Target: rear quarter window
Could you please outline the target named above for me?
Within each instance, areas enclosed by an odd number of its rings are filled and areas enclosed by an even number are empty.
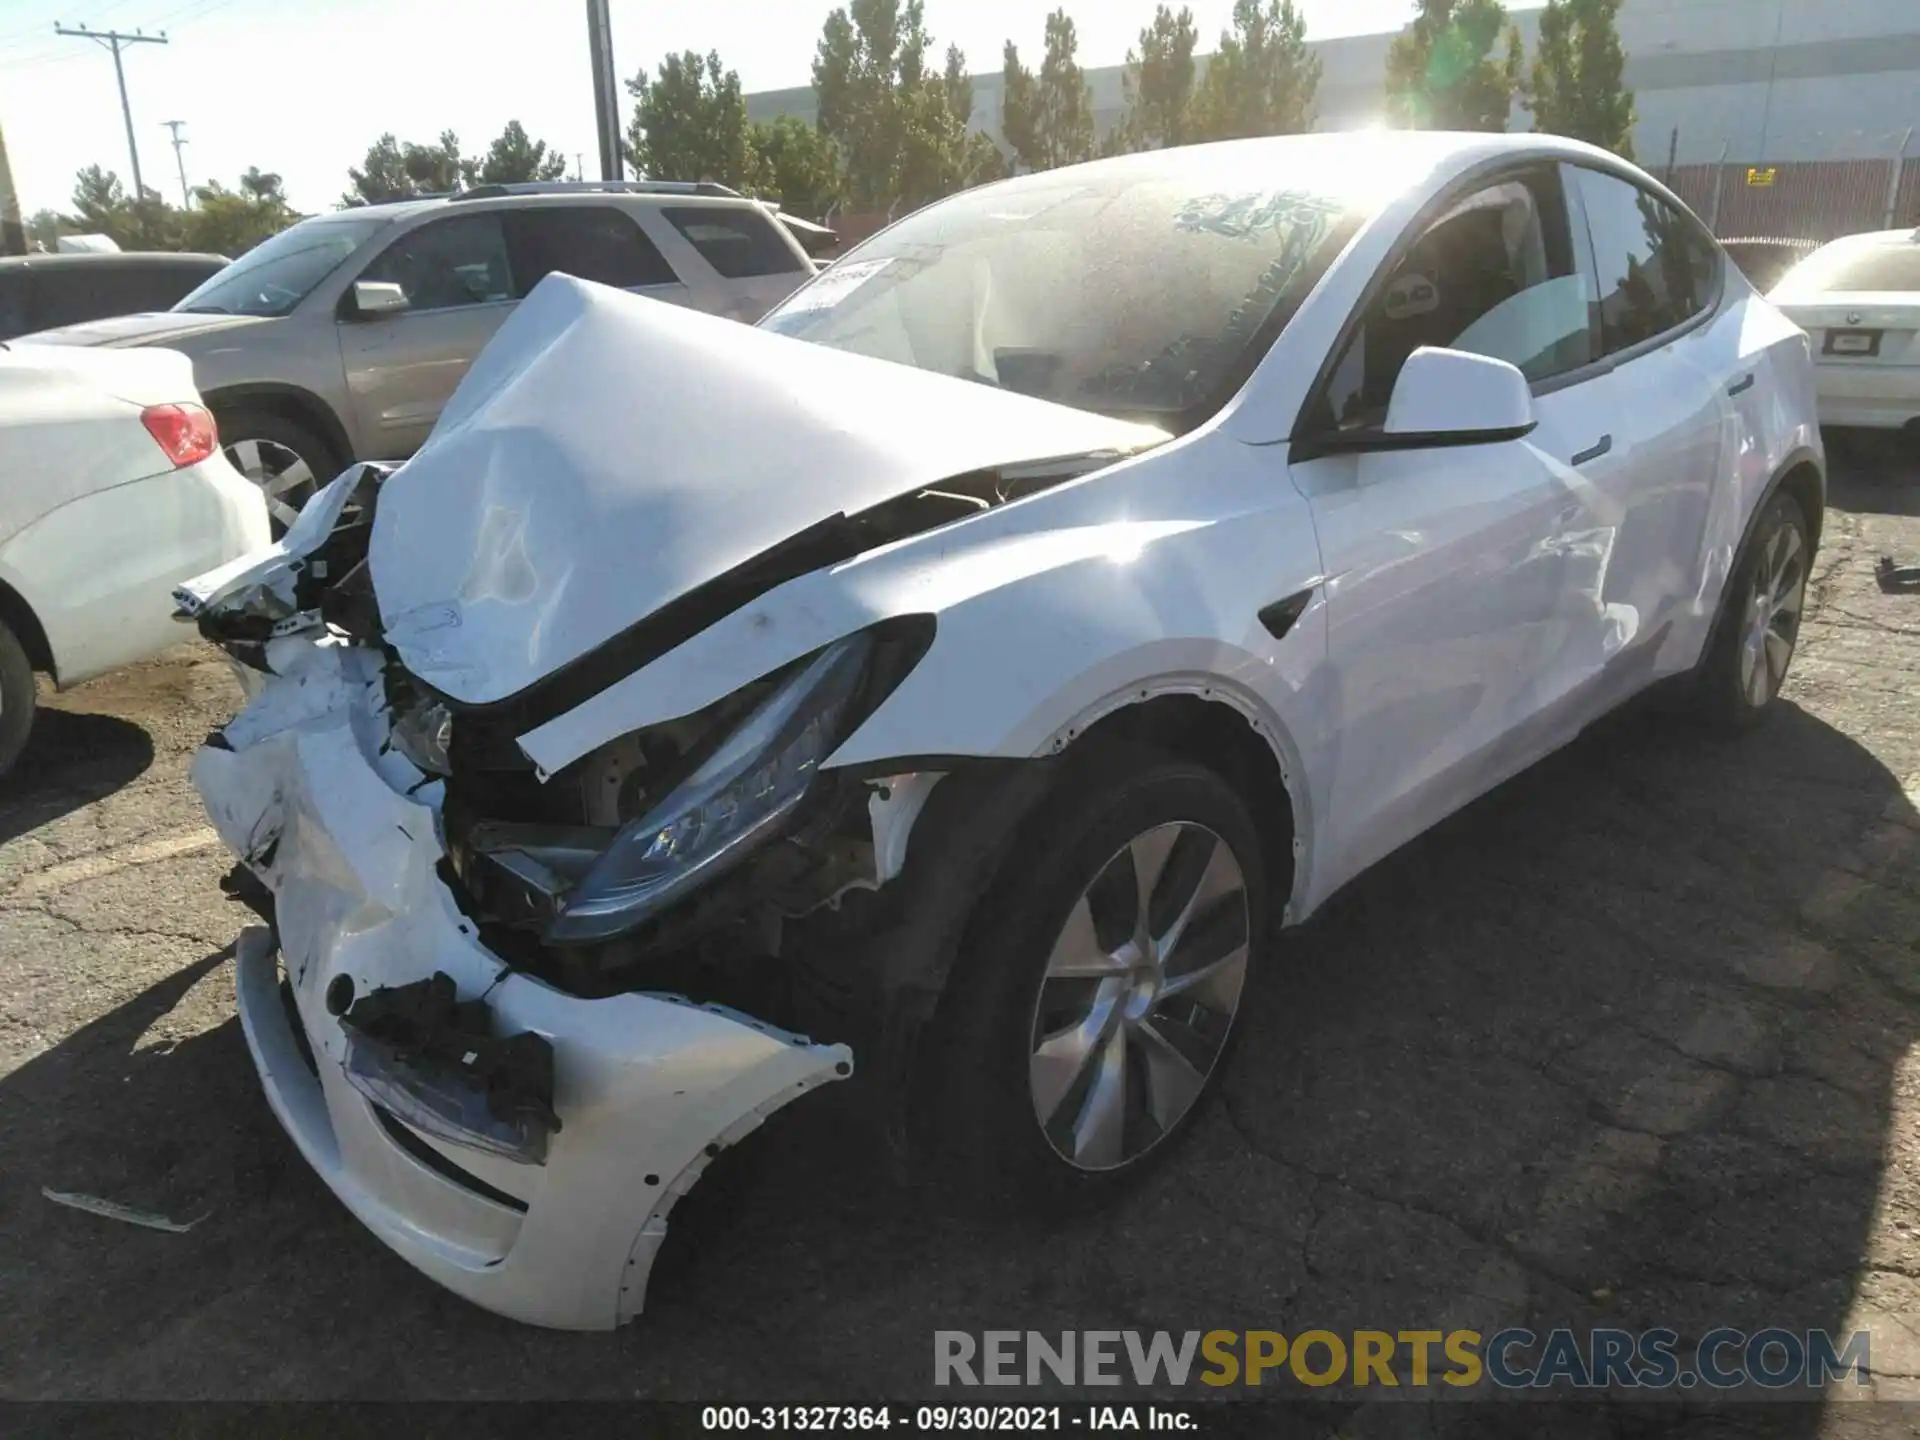
[[[802,271],[802,261],[766,215],[751,209],[692,206],[664,207],[664,216],[722,278],[737,279]]]

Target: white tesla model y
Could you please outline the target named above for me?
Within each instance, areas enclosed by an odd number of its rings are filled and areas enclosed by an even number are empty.
[[[1278,926],[1303,921],[1355,874],[1658,680],[1673,677],[1720,723],[1751,724],[1773,704],[1793,652],[1825,491],[1808,339],[1754,292],[1669,191],[1601,150],[1543,137],[1380,134],[1264,139],[1116,158],[973,189],[907,217],[821,274],[754,329],[557,276],[542,283],[475,364],[425,447],[403,468],[358,467],[315,498],[281,547],[183,588],[180,604],[252,670],[252,701],[195,762],[211,819],[269,896],[239,962],[240,1013],[271,1102],[308,1161],[381,1239],[439,1282],[497,1311],[555,1327],[612,1327],[636,1313],[669,1210],[713,1156],[792,1100],[859,1067],[876,1126],[908,1160],[1010,1200],[1090,1198],[1166,1152],[1215,1077]]]

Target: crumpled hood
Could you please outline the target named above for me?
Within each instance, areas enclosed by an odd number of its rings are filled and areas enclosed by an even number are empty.
[[[163,345],[192,336],[232,328],[267,323],[268,317],[192,313],[169,311],[129,314],[38,332],[21,339],[37,344],[80,346],[130,346]]]
[[[457,701],[479,705],[510,698],[681,596],[811,526],[979,469],[1105,450],[1133,451],[1164,438],[1160,431],[875,359],[832,350],[557,274],[541,282],[475,361],[426,445],[382,487],[368,556],[386,638],[411,672]]]

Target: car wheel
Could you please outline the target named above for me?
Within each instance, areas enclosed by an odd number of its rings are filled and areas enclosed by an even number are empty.
[[[301,425],[275,414],[242,410],[223,413],[217,419],[226,457],[235,469],[259,486],[267,498],[273,535],[277,538],[286,531],[307,501],[342,468],[323,439]]]
[[[1071,771],[1052,800],[1022,831],[976,915],[935,1021],[940,1040],[926,1143],[967,1196],[1044,1207],[1090,1201],[1157,1160],[1189,1122],[1227,1054],[1268,915],[1267,870],[1258,831],[1242,800],[1218,775],[1196,764],[1146,751],[1108,751]]]
[[[4,624],[0,624],[0,775],[5,775],[11,769],[25,745],[32,727],[36,701],[35,678],[30,660],[14,634]]]
[[[1806,516],[1798,502],[1788,494],[1776,493],[1767,503],[1730,578],[1719,622],[1695,678],[1697,707],[1708,720],[1724,728],[1743,729],[1756,724],[1769,709],[1783,685],[1797,645],[1813,553]]]

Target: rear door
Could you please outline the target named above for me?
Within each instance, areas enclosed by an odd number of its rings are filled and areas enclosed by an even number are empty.
[[[1661,197],[1615,172],[1568,166],[1589,238],[1598,294],[1599,347],[1615,421],[1607,436],[1610,464],[1590,471],[1596,512],[1606,516],[1606,557],[1594,596],[1620,627],[1619,647],[1595,673],[1602,706],[1640,688],[1658,673],[1691,663],[1694,656],[1680,636],[1697,618],[1701,548],[1719,479],[1729,462],[1725,404],[1739,342],[1739,316],[1716,314],[1721,292],[1720,257],[1687,217]]]
[[[345,301],[339,328],[343,362],[358,434],[365,436],[364,449],[377,458],[405,458],[425,440],[443,407],[481,349],[505,319],[518,295],[500,210],[489,210],[435,219],[400,235],[364,268],[357,280],[398,284],[408,300],[408,309],[396,315],[363,318],[351,313],[351,291]]]

